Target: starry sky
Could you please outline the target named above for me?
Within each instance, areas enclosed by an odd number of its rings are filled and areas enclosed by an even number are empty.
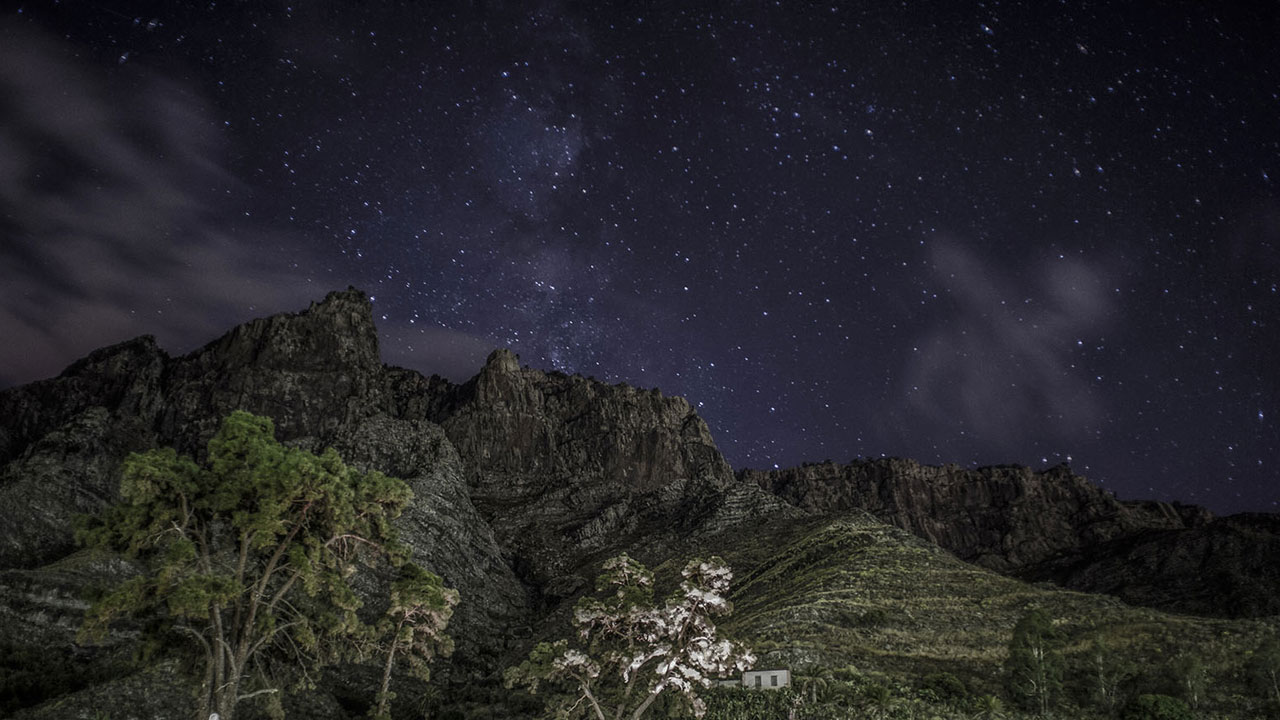
[[[150,332],[173,354],[186,353],[245,319],[302,308],[328,291],[355,285],[372,295],[386,362],[465,381],[494,346],[513,348],[526,364],[684,395],[697,407],[735,468],[893,455],[929,463],[1050,465],[1063,462],[1124,498],[1182,499],[1225,512],[1280,509],[1280,70],[1274,3],[1143,2],[592,2],[255,3],[5,2],[0,20],[0,388],[51,376],[93,348]]]

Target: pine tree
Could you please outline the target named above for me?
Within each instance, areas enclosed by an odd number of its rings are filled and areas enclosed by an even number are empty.
[[[1009,648],[1009,655],[1004,664],[1006,686],[1014,702],[1024,709],[1045,716],[1049,715],[1055,699],[1062,687],[1063,660],[1057,648],[1058,633],[1053,627],[1050,617],[1042,610],[1034,609],[1023,616],[1016,625]]]
[[[216,711],[223,720],[232,720],[241,699],[279,692],[286,681],[313,687],[319,668],[343,658],[360,659],[359,648],[375,645],[378,629],[362,623],[356,612],[362,604],[350,582],[360,563],[387,563],[439,587],[439,579],[407,564],[408,548],[398,541],[391,525],[413,496],[405,482],[374,472],[361,474],[350,469],[332,449],[318,455],[278,444],[271,420],[238,411],[226,419],[208,445],[207,462],[202,465],[167,448],[132,455],[124,462],[120,503],[83,522],[77,538],[87,546],[125,552],[142,572],[106,593],[87,612],[81,637],[101,640],[112,622],[125,617],[143,617],[146,639],[151,645],[192,650],[191,665],[201,669],[201,719]],[[436,613],[420,630],[441,643],[451,595],[441,587],[440,593],[420,598]]]
[[[459,599],[458,591],[445,587],[440,577],[407,562],[391,587],[391,602],[377,628],[375,636],[380,642],[374,642],[375,653],[385,656],[381,683],[375,707],[371,709],[371,716],[380,720],[389,719],[389,703],[396,695],[389,690],[392,670],[397,659],[406,665],[411,675],[425,682],[429,679],[429,664],[436,655],[449,655],[453,649],[452,640],[443,633]]]

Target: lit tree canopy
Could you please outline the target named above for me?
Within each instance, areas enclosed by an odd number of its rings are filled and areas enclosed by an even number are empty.
[[[712,617],[732,612],[731,604],[726,597],[733,574],[719,557],[687,563],[679,589],[661,606],[653,602],[653,575],[645,566],[624,554],[606,561],[596,586],[602,597],[582,599],[574,611],[574,623],[583,647],[572,646],[568,640],[537,644],[524,664],[506,671],[507,686],[526,685],[534,694],[543,691],[552,696],[547,703],[557,718],[593,718],[597,720],[638,720],[663,693],[669,691],[701,718],[706,708],[697,691],[711,686],[719,675],[747,670],[756,659],[749,651],[726,639],[718,638]]]

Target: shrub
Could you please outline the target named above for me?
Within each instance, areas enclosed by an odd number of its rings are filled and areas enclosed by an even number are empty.
[[[964,700],[968,695],[968,690],[964,683],[953,674],[946,672],[939,672],[926,675],[923,680],[923,688],[931,693],[938,699],[944,701]]]
[[[1121,714],[1122,720],[1194,720],[1194,716],[1187,704],[1181,700],[1166,695],[1146,694],[1135,698],[1127,704]]]

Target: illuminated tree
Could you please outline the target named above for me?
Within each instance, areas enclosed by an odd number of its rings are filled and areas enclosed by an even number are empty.
[[[725,597],[733,574],[721,559],[693,560],[684,568],[682,585],[661,607],[653,603],[653,575],[640,563],[624,555],[607,560],[596,585],[604,598],[584,598],[575,609],[574,621],[584,648],[571,647],[568,640],[538,644],[524,663],[506,672],[507,686],[526,685],[535,694],[541,690],[551,696],[546,706],[558,718],[593,718],[597,720],[639,720],[658,698],[668,691],[700,718],[707,708],[697,692],[711,686],[718,675],[748,669],[756,658],[736,643],[718,638],[711,617],[731,613],[732,605]]]

